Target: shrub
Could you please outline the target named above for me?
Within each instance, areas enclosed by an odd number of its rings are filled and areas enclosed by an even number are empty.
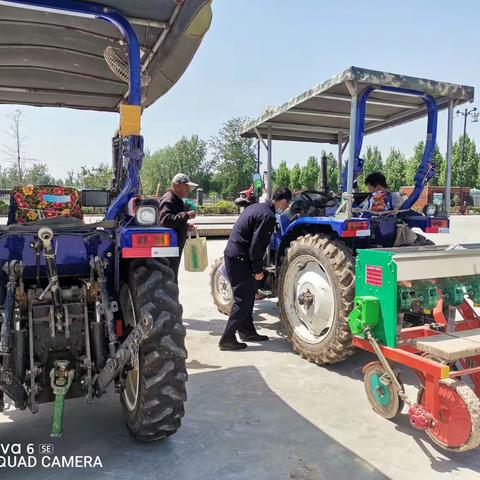
[[[238,214],[238,208],[233,202],[229,201],[222,200],[214,204],[210,204],[198,206],[198,215],[219,215]]]
[[[238,209],[234,202],[223,200],[219,200],[215,205],[218,214],[234,214],[238,212]]]

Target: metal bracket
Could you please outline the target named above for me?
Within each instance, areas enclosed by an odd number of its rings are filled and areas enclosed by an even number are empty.
[[[397,376],[390,365],[379,346],[376,340],[372,335],[369,328],[366,328],[364,332],[367,339],[371,345],[380,362],[384,368],[388,379],[395,387],[401,399],[405,401],[405,402],[410,408],[413,404],[408,398],[402,386],[398,380]],[[385,374],[382,378],[382,383],[386,384]]]

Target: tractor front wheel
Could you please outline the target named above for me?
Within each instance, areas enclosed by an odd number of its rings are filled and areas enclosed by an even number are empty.
[[[178,288],[173,281],[173,272],[162,259],[148,259],[132,263],[127,280],[121,285],[120,304],[126,328],[133,327],[145,312],[151,314],[154,320],[152,332],[141,344],[137,357],[132,360],[132,367],[126,374],[125,387],[120,396],[124,417],[129,430],[136,440],[147,442],[158,440],[171,435],[179,428],[184,412],[184,403],[186,399],[185,384],[187,380],[185,338],[186,330],[182,323],[182,308],[178,300]]]
[[[325,234],[308,234],[292,242],[286,252],[280,274],[278,288],[280,318],[292,348],[304,358],[318,364],[329,364],[342,361],[354,352],[351,343],[351,334],[348,324],[348,315],[353,307],[354,291],[354,262],[351,250],[343,243]]]

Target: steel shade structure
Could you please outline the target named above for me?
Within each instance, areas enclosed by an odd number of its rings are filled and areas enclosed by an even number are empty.
[[[276,140],[339,144],[338,160],[341,171],[342,163],[342,155],[351,137],[358,136],[359,131],[363,128],[362,135],[377,132],[427,116],[427,106],[423,98],[417,95],[405,93],[409,91],[422,93],[435,101],[438,110],[448,109],[448,123],[450,127],[454,107],[474,99],[473,87],[390,73],[356,67],[351,67],[326,81],[319,84],[278,107],[268,107],[257,119],[245,124],[241,134],[244,138],[257,136],[267,139],[268,163],[269,178],[271,170],[271,141]],[[452,129],[448,127],[447,138],[447,193],[450,185],[449,168],[451,164]],[[358,103],[366,91],[370,91],[366,103],[366,110],[363,125],[357,126],[357,119],[360,115]],[[348,162],[347,192],[352,193],[353,175],[353,162]],[[349,159],[358,156],[356,141],[349,144]],[[269,181],[267,190],[271,195],[271,181]]]
[[[91,18],[84,15],[70,16],[48,11],[21,8],[13,6],[6,1],[0,1],[0,103],[73,108],[106,111],[116,111],[128,94],[128,85],[111,71],[103,56],[106,47],[123,48],[124,42],[122,34],[114,24],[100,21],[103,6],[121,13],[133,27],[138,40],[142,74],[151,78],[149,85],[143,89],[143,107],[148,107],[171,88],[185,71],[210,25],[211,17],[211,0],[146,0],[133,2],[129,0],[112,0],[85,2],[79,0],[76,4],[99,4],[100,12]],[[49,1],[54,5],[71,6],[72,2]]]
[[[267,139],[270,127],[272,140],[283,140],[337,144],[339,132],[343,134],[343,142],[349,139],[352,97],[355,89],[358,96],[368,87],[393,87],[421,91],[435,99],[439,110],[447,108],[450,98],[457,105],[473,100],[474,92],[473,87],[454,84],[354,67],[350,68],[319,84],[278,107],[269,107],[257,118],[246,124],[241,134],[244,138],[257,136],[257,132]],[[367,100],[367,112],[365,120],[365,134],[373,133],[423,117],[426,113],[425,103],[417,97],[384,91],[374,91]]]

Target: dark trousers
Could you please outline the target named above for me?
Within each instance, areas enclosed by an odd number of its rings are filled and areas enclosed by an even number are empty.
[[[180,254],[178,257],[171,257],[168,259],[170,268],[173,270],[174,276],[174,281],[177,285],[178,283],[178,274],[181,258]]]
[[[225,256],[224,258],[226,271],[233,291],[234,301],[232,309],[224,332],[220,341],[230,341],[234,339],[237,331],[244,333],[251,333],[256,331],[253,322],[253,310],[255,299],[256,287],[256,283],[251,265],[249,260]]]
[[[183,245],[182,248],[179,248],[179,253],[178,257],[169,257],[168,259],[170,268],[173,270],[174,276],[174,281],[178,286],[178,273],[182,255],[183,249]]]

